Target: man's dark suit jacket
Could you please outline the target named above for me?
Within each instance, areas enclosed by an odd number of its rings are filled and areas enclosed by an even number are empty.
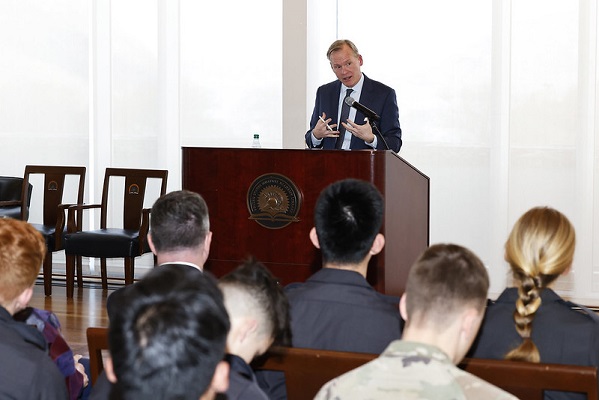
[[[531,337],[540,352],[541,362],[548,363],[593,366],[599,366],[599,317],[589,309],[564,300],[551,289],[544,289],[541,293],[542,302],[533,319]],[[503,359],[508,352],[518,346],[522,340],[516,330],[513,315],[518,294],[517,288],[508,288],[500,295],[496,301],[489,304],[477,338],[470,351],[469,356],[480,358]],[[545,394],[545,399],[576,399],[585,398],[584,395],[559,392],[549,392]]]
[[[379,115],[380,119],[377,124],[391,150],[399,153],[402,143],[398,109],[395,91],[389,87],[364,75],[364,81],[359,102]],[[305,136],[307,146],[313,149],[311,134],[318,121],[318,117],[324,112],[328,118],[332,118],[332,123],[337,123],[341,82],[337,80],[317,88],[315,105],[310,124],[310,129]],[[362,140],[352,135],[350,149],[354,150],[361,149],[373,149]],[[324,138],[318,148],[327,149],[335,149],[336,138]],[[356,124],[363,124],[364,116],[363,112],[357,111],[355,120]],[[386,150],[385,145],[379,136],[377,142],[377,150]]]
[[[399,298],[378,293],[362,275],[354,271],[329,268],[322,268],[303,283],[293,283],[284,288],[289,300],[293,347],[380,354],[392,341],[400,338],[403,324],[399,312]],[[286,391],[284,381],[284,374],[277,371],[258,371],[256,375],[261,388],[266,392],[270,399],[286,400]]]

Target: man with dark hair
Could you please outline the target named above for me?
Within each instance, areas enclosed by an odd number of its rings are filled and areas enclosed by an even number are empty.
[[[379,232],[382,224],[384,206],[382,196],[374,186],[368,182],[351,179],[347,179],[332,184],[323,190],[316,203],[314,220],[315,226],[310,232],[310,238],[314,246],[322,251],[323,268],[303,283],[290,285],[286,289],[290,304],[292,339],[294,347],[373,353],[380,353],[391,341],[400,337],[401,329],[397,298],[386,296],[374,290],[366,280],[368,265],[371,258],[382,250],[385,244],[384,236]]]
[[[320,249],[322,254],[323,268],[304,282],[288,285],[285,290],[290,304],[291,330],[293,347],[381,354],[390,342],[401,337],[401,320],[398,308],[399,298],[384,295],[372,288],[366,279],[368,265],[371,258],[382,250],[385,244],[385,237],[379,232],[382,225],[384,205],[382,196],[376,188],[368,182],[352,179],[346,179],[332,184],[324,189],[317,200],[314,213],[315,226],[310,232],[309,236],[314,246]],[[269,395],[271,399],[285,399],[284,375],[269,371],[259,374],[260,385]]]
[[[151,212],[150,230],[148,240],[151,250],[157,257],[158,265],[169,263],[186,264],[201,270],[208,256],[212,235],[209,221],[208,208],[203,198],[195,192],[180,190],[163,195],[154,203]]]
[[[226,394],[228,400],[247,400],[268,399],[266,395],[259,387],[254,374],[249,364],[254,358],[266,352],[273,342],[282,345],[288,344],[288,303],[286,295],[268,269],[261,263],[251,260],[219,279],[219,286],[223,293],[226,308],[230,316],[231,327],[227,340],[227,359],[231,368],[229,389]]]
[[[148,235],[148,243],[152,251],[156,256],[158,266],[185,265],[199,271],[203,271],[203,266],[208,257],[212,235],[209,222],[208,208],[203,198],[197,193],[184,190],[169,192],[157,199],[151,210],[150,231]],[[107,298],[107,310],[110,320],[114,313],[113,300],[121,295],[122,288],[116,291]]]
[[[357,398],[380,399],[396,398],[449,399],[515,399],[512,395],[456,367],[471,346],[483,318],[489,284],[487,272],[479,258],[466,248],[450,244],[433,245],[423,253],[410,270],[405,291],[400,303],[400,310],[406,323],[401,340],[393,341],[377,359],[343,375],[329,382],[320,390],[315,399],[349,399]]]
[[[150,231],[148,235],[148,243],[157,260],[158,267],[155,269],[169,268],[176,266],[183,266],[195,274],[202,273],[204,264],[208,257],[212,235],[210,229],[208,208],[203,198],[197,193],[184,190],[180,190],[167,193],[156,200],[151,210]],[[108,316],[111,322],[121,310],[118,305],[124,302],[119,298],[126,295],[127,291],[138,283],[115,290],[107,299],[107,310]],[[103,373],[94,384],[91,399],[105,399],[110,389],[110,384]]]
[[[228,365],[223,359],[229,322],[222,295],[213,279],[208,275],[198,273],[183,265],[173,265],[168,268],[159,268],[152,271],[117,299],[119,311],[110,322],[109,339],[111,360],[106,363],[106,372],[109,380],[113,383],[111,398],[126,399],[213,399],[217,393],[224,392],[228,384]]]

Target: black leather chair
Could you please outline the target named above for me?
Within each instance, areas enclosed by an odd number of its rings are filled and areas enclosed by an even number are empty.
[[[74,287],[75,259],[82,256],[100,258],[101,262],[102,289],[107,289],[107,281],[106,258],[124,258],[125,270],[125,284],[133,284],[134,274],[134,258],[150,251],[146,238],[149,228],[149,220],[150,208],[143,208],[147,184],[149,179],[158,179],[160,183],[160,195],[164,194],[166,190],[168,170],[107,168],[105,174],[101,204],[77,205],[69,207],[67,227],[69,232],[64,235],[64,247],[66,255],[67,297],[73,297]],[[124,180],[123,217],[122,227],[116,228],[108,228],[107,223],[108,206],[110,195],[110,183],[112,179],[117,180]],[[83,210],[88,210],[93,208],[100,209],[100,229],[87,231],[82,230],[83,213],[79,219],[75,216]],[[78,286],[82,287],[81,267],[78,263]]]
[[[78,180],[76,204],[84,204],[83,202],[86,167],[68,166],[39,166],[27,165],[25,168],[24,181],[29,184],[30,179],[32,175],[43,175],[44,180],[43,191],[43,216],[42,223],[31,223],[44,237],[46,242],[47,250],[43,265],[44,291],[46,296],[50,296],[52,292],[52,253],[63,249],[63,241],[62,239],[66,220],[65,215],[65,210],[70,206],[75,204],[63,204],[63,198],[65,186],[65,181],[68,176],[73,176]],[[27,198],[29,205],[31,192]],[[77,261],[81,264],[81,257]],[[27,196],[24,192],[22,196]]]
[[[0,176],[0,218],[4,217],[20,219],[27,221],[29,216],[29,212],[30,198],[33,188],[31,184],[28,185],[26,207],[23,207],[22,193],[23,183],[23,178],[19,177],[14,177]]]

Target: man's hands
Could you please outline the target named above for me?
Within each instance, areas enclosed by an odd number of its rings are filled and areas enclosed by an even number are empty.
[[[371,126],[366,118],[367,123],[360,125],[355,123],[349,119],[345,122],[342,121],[341,123],[345,129],[353,135],[363,140],[367,143],[371,143],[374,141],[375,137]]]
[[[79,361],[82,357],[82,355],[76,354],[78,355],[74,355],[74,362],[76,370],[83,376],[83,387],[86,387],[89,383],[89,378],[85,372],[85,368],[84,367]]]
[[[336,130],[337,124],[328,125],[332,119],[330,118],[326,119],[326,113],[323,113],[316,125],[312,131],[312,133],[318,140],[322,139],[326,137],[332,137],[336,138],[339,136],[339,132],[340,131]]]
[[[366,123],[361,125],[357,124],[348,118],[346,122],[341,122],[344,128],[353,135],[363,140],[367,143],[372,143],[376,139],[371,126],[366,117]],[[330,118],[326,119],[326,113],[323,112],[312,132],[315,137],[320,140],[326,137],[332,137],[337,138],[340,132],[336,129],[338,124],[329,124],[333,120]]]

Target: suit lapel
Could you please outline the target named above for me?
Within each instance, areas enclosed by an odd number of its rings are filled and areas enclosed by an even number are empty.
[[[338,79],[332,87],[333,93],[329,96],[330,102],[328,108],[332,114],[326,116],[332,119],[332,123],[337,123],[339,116],[338,111],[339,99],[341,87],[341,83]],[[323,149],[335,149],[336,138],[324,138]]]

